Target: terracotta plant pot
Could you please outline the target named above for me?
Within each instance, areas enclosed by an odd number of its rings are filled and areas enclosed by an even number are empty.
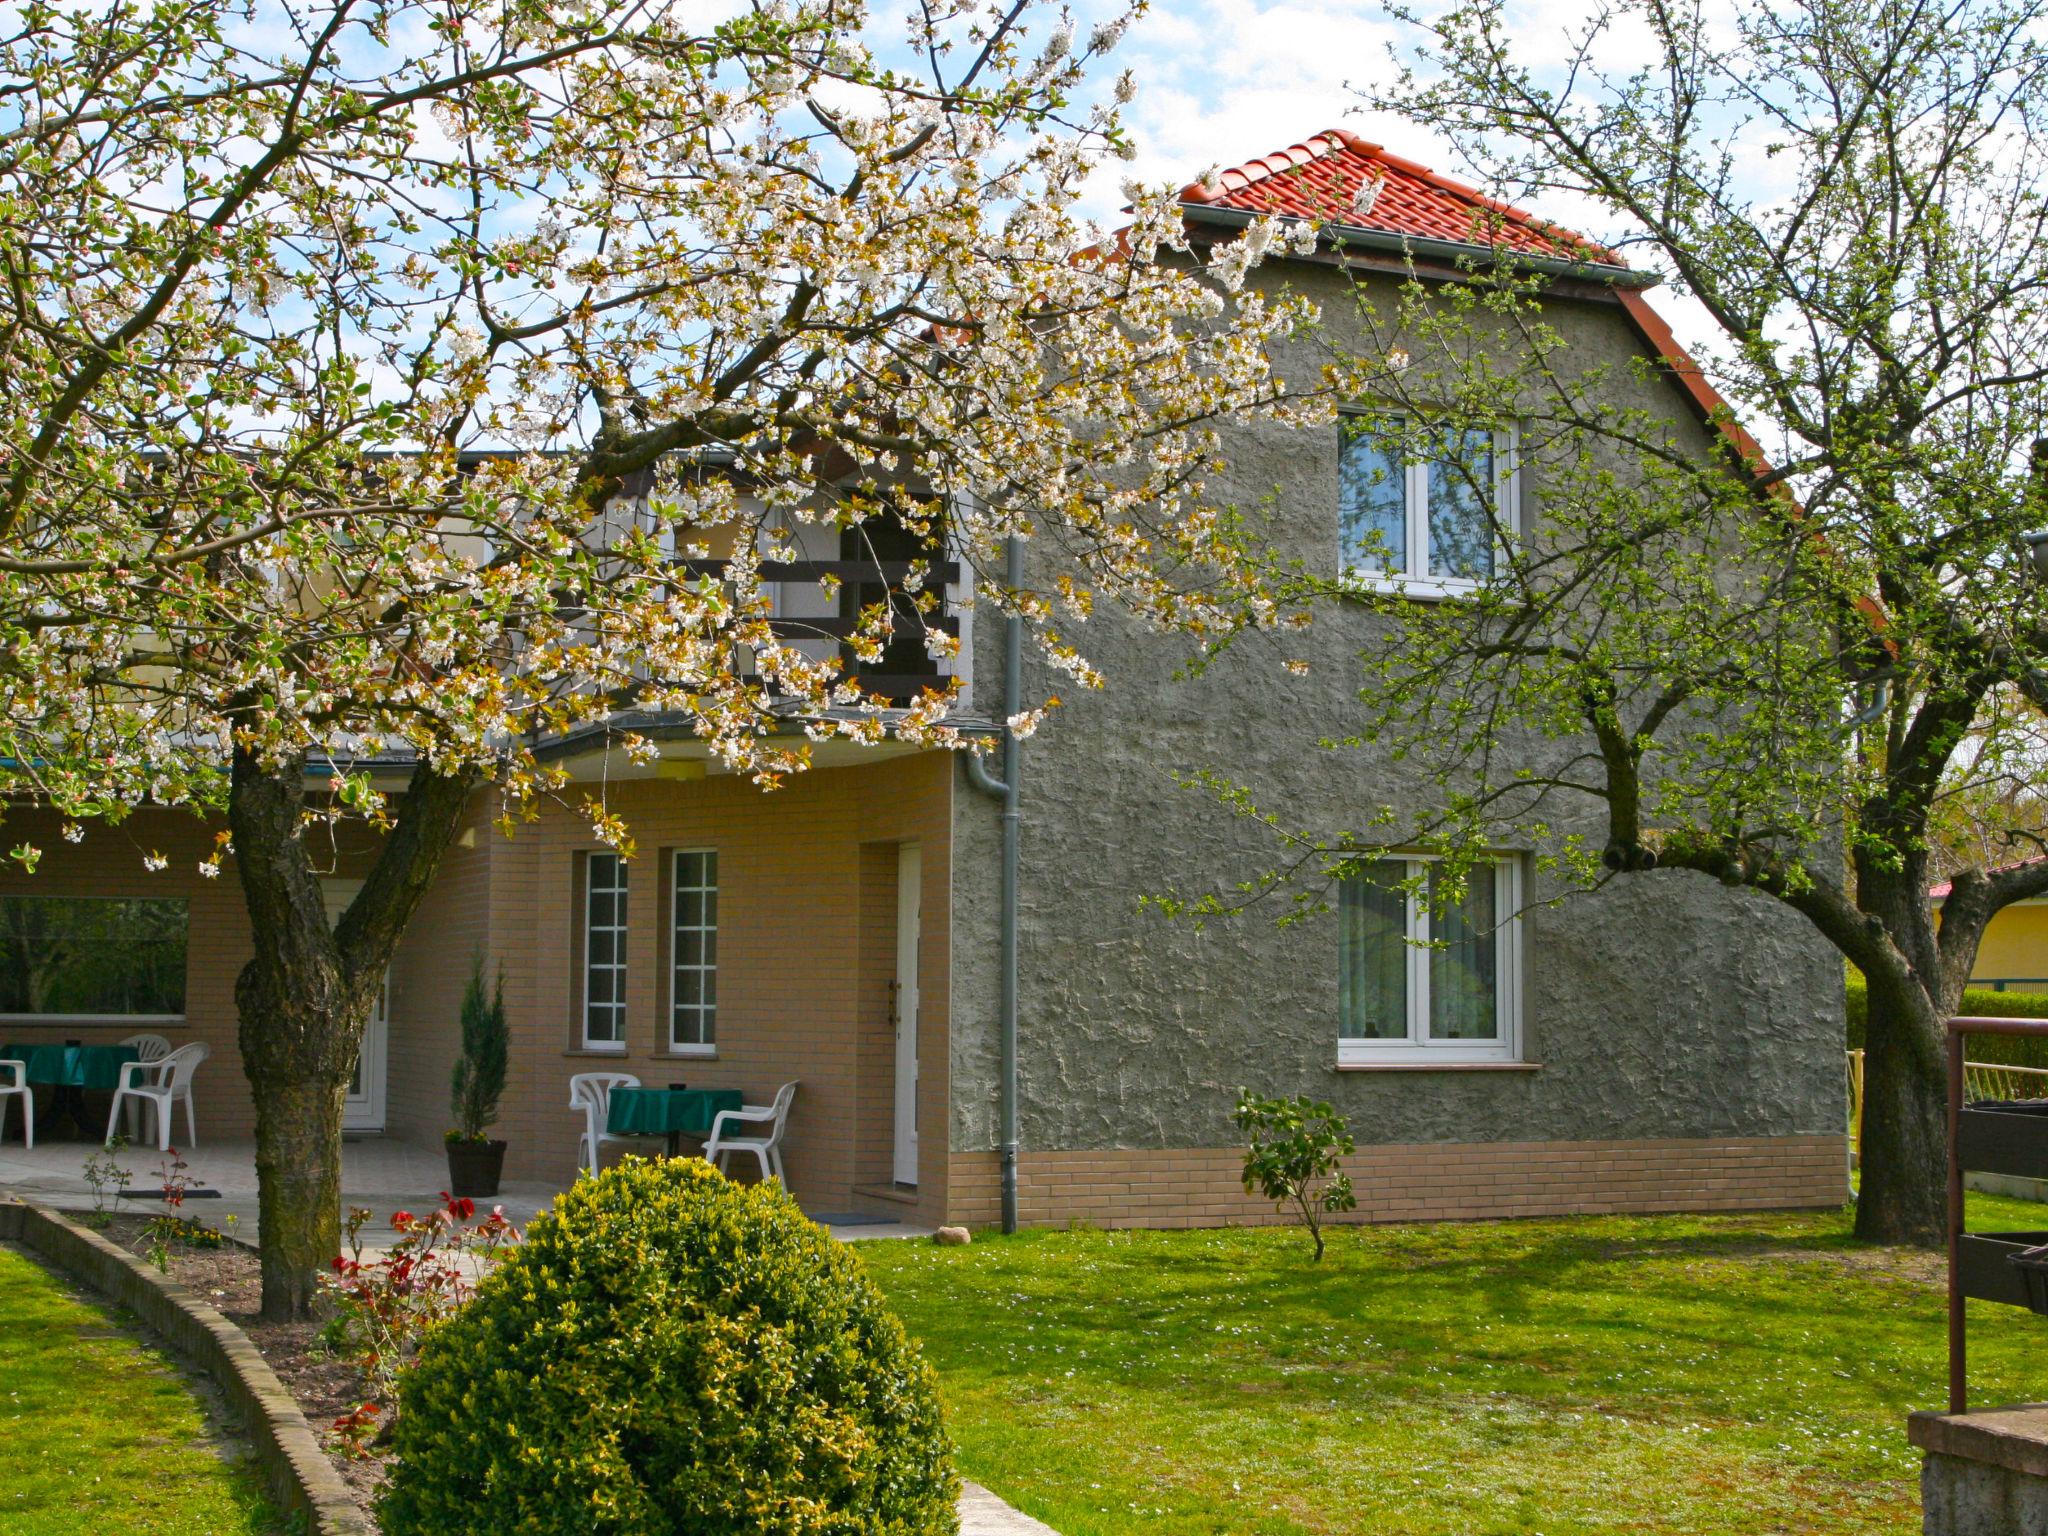
[[[451,1141],[446,1143],[451,1196],[474,1199],[494,1197],[498,1193],[507,1143],[501,1139],[481,1142]]]

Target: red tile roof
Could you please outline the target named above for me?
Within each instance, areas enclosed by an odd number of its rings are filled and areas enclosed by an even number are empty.
[[[1997,874],[2034,865],[2042,862],[2044,856],[2038,855],[1989,869],[1986,873]],[[1939,903],[1952,893],[1953,886],[1952,881],[1944,880],[1931,887],[1928,893],[1931,900]]]
[[[1281,150],[1221,171],[1210,184],[1192,183],[1179,194],[1183,203],[1249,212],[1296,216],[1395,235],[1488,247],[1501,246],[1527,255],[1623,265],[1617,255],[1485,194],[1340,128],[1327,130]]]

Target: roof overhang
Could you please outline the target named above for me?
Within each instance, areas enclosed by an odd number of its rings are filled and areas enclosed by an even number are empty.
[[[1321,240],[1334,248],[1371,250],[1462,268],[1490,267],[1502,263],[1504,251],[1494,246],[1397,233],[1316,220]],[[1616,264],[1583,261],[1509,250],[1504,255],[1512,267],[1629,290],[1641,290],[1657,285],[1659,276]],[[1239,230],[1268,215],[1240,209],[1182,202],[1180,211],[1189,222]],[[1308,221],[1300,215],[1276,214],[1283,223],[1298,225]]]
[[[687,781],[731,773],[686,717],[677,716],[643,716],[595,725],[538,744],[534,756],[565,770],[572,781],[665,779]],[[809,756],[812,768],[829,768],[878,762],[938,749],[903,741],[893,735],[873,744],[836,736],[812,743]],[[788,715],[768,734],[772,740],[801,737],[812,724],[865,717],[848,712],[843,716]],[[969,716],[947,722],[963,737],[997,739],[1002,731],[994,721]],[[652,757],[636,763],[622,746],[628,735],[644,739],[655,748]],[[888,711],[881,716],[885,726],[897,711]]]

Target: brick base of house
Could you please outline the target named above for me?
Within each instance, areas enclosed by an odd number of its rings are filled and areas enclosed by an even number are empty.
[[[1846,1149],[1843,1135],[1738,1138],[1387,1145],[1365,1148],[1345,1161],[1359,1201],[1351,1221],[1379,1222],[1835,1206],[1848,1199]],[[1240,1182],[1241,1150],[1226,1148],[1120,1149],[1026,1152],[1019,1157],[1019,1220],[1027,1226],[1084,1222],[1105,1226],[1166,1228],[1268,1223],[1280,1219],[1270,1203],[1244,1195]],[[993,1225],[1000,1215],[999,1157],[995,1152],[955,1152],[950,1159],[948,1219],[970,1225]]]

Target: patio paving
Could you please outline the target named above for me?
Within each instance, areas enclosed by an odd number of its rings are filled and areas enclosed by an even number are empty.
[[[961,1521],[960,1536],[1060,1536],[1054,1528],[1010,1506],[987,1488],[972,1482],[965,1482],[959,1502]]]
[[[382,1249],[393,1239],[388,1217],[398,1209],[422,1213],[435,1209],[448,1182],[444,1149],[385,1137],[368,1137],[343,1143],[342,1206],[363,1206],[375,1213],[363,1232],[365,1248]],[[45,1140],[30,1150],[11,1138],[0,1145],[0,1193],[12,1193],[64,1210],[90,1210],[95,1200],[83,1172],[85,1160],[97,1148],[86,1142]],[[191,1188],[218,1190],[218,1198],[192,1198],[185,1212],[218,1227],[233,1214],[235,1236],[253,1242],[259,1227],[253,1143],[242,1141],[182,1150]],[[809,1212],[835,1236],[846,1240],[926,1236],[930,1229],[892,1220],[838,1211]],[[542,1182],[506,1182],[495,1201],[515,1223],[522,1224],[550,1205],[563,1186]],[[152,1148],[130,1146],[119,1154],[119,1163],[131,1176],[130,1190],[152,1191],[159,1186],[162,1156]],[[109,1199],[109,1207],[145,1213],[163,1208],[156,1199]]]

